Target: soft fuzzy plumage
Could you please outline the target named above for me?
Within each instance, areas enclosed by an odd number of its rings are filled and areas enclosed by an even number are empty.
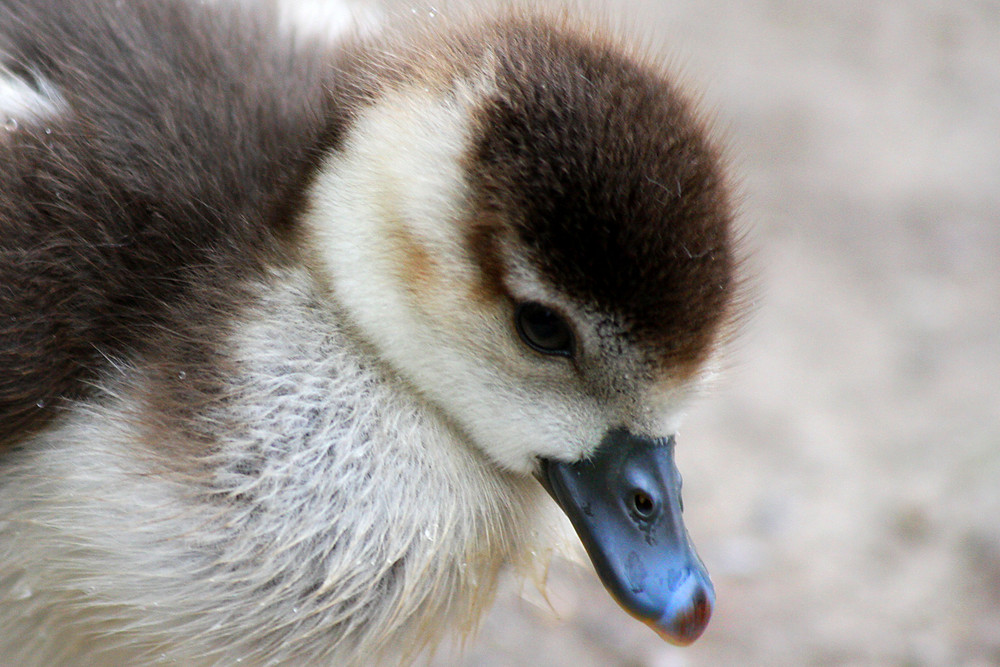
[[[715,147],[668,76],[615,39],[561,18],[507,10],[491,21],[447,23],[333,45],[281,28],[271,13],[166,0],[132,2],[0,0],[0,151],[0,662],[23,665],[142,664],[162,660],[193,664],[369,664],[409,657],[450,627],[469,628],[489,598],[499,569],[548,544],[541,489],[531,476],[541,456],[568,461],[588,456],[611,427],[659,436],[670,434],[733,312],[734,264],[727,190]],[[521,344],[511,323],[516,302],[548,302],[573,322],[582,353],[571,361],[541,356]]]

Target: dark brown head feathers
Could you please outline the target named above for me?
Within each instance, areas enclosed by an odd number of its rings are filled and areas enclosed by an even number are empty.
[[[535,23],[512,21],[497,27],[495,49],[497,91],[478,111],[475,146],[469,158],[471,191],[475,193],[478,221],[498,224],[517,235],[547,279],[574,298],[622,320],[627,332],[664,362],[675,365],[700,362],[708,352],[732,300],[734,264],[730,198],[717,151],[708,140],[705,124],[693,113],[683,93],[661,71],[594,40]]]

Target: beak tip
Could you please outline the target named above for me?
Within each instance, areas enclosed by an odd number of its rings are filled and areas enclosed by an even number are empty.
[[[714,604],[714,591],[710,588],[701,588],[692,595],[687,603],[683,607],[669,609],[660,619],[648,622],[649,626],[666,641],[677,646],[686,646],[691,644],[699,638],[706,628],[712,613]]]

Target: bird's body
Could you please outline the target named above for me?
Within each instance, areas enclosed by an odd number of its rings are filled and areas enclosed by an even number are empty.
[[[614,429],[656,438],[673,434],[685,398],[696,385],[730,316],[734,281],[728,202],[715,150],[665,75],[612,40],[561,19],[521,13],[335,46],[279,28],[269,13],[165,0],[128,3],[0,0],[0,230],[0,663],[22,665],[187,664],[375,664],[409,658],[451,626],[473,626],[499,571],[547,545],[544,491],[532,477],[540,462],[587,459]],[[569,330],[538,323],[538,303]],[[692,631],[669,631],[686,642],[701,631],[706,615]]]
[[[236,372],[212,379],[203,369],[173,370],[181,381],[219,383],[222,393],[190,426],[212,442],[210,453],[182,452],[193,444],[147,435],[164,427],[151,421],[155,381],[143,376],[142,364],[119,363],[104,395],[38,436],[7,463],[3,495],[4,583],[0,645],[12,664],[143,664],[165,655],[184,664],[228,664],[239,658],[250,664],[296,664],[304,660],[352,665],[359,645],[365,649],[357,663],[378,664],[380,653],[418,650],[441,618],[462,626],[488,600],[499,566],[520,556],[539,489],[536,482],[498,473],[454,438],[447,427],[391,373],[352,354],[353,342],[323,306],[322,292],[304,272],[276,269],[267,279],[247,286],[259,296],[232,325],[235,330],[223,353]],[[104,656],[106,647],[124,646]]]

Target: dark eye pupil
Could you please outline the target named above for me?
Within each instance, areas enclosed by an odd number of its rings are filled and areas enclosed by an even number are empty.
[[[647,517],[653,513],[654,505],[652,498],[642,491],[635,491],[633,498],[633,502],[635,509],[639,515]]]
[[[572,352],[572,334],[568,325],[562,317],[549,308],[537,303],[529,302],[519,306],[516,313],[517,329],[522,339],[531,347],[543,353],[569,356]]]

